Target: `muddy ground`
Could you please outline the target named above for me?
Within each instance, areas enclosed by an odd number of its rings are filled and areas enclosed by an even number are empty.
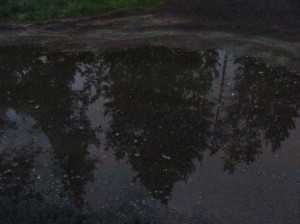
[[[0,23],[0,47],[6,47],[18,45],[38,45],[46,48],[50,51],[74,51],[78,52],[83,51],[104,52],[148,45],[165,45],[171,47],[177,47],[187,49],[199,49],[224,48],[232,50],[236,53],[247,52],[263,55],[269,57],[274,61],[274,57],[278,57],[279,63],[283,56],[294,59],[293,66],[299,67],[300,49],[300,30],[291,28],[287,26],[279,26],[275,23],[271,24],[256,23],[251,20],[243,19],[213,20],[202,17],[177,13],[178,10],[168,9],[146,9],[138,8],[129,10],[120,10],[93,17],[84,17],[41,23],[18,23],[12,22]]]

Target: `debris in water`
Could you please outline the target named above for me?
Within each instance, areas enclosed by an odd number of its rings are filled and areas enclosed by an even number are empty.
[[[169,160],[171,160],[171,157],[170,157],[166,155],[162,154],[162,158]]]
[[[140,152],[139,154],[138,152],[133,155],[136,157],[140,157]]]
[[[37,58],[45,64],[46,62],[47,64],[47,57],[45,56],[40,56],[42,57]]]
[[[4,174],[7,173],[11,173],[12,171],[13,170],[9,169],[3,172]]]

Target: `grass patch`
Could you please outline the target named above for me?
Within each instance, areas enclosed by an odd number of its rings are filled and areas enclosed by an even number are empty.
[[[50,20],[63,18],[75,16],[80,15],[91,15],[117,9],[135,7],[145,7],[158,6],[163,4],[165,0],[0,0],[0,18],[5,19],[30,20]]]

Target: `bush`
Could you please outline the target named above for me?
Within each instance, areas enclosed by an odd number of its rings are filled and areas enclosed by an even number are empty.
[[[47,20],[57,18],[63,18],[68,16],[81,15],[88,15],[121,8],[128,7],[153,6],[159,5],[163,3],[163,0],[0,0],[0,17],[3,18],[26,19]]]

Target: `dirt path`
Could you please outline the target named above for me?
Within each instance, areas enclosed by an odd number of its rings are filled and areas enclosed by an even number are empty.
[[[125,10],[106,14],[98,17],[74,19],[40,24],[0,24],[0,46],[27,45],[41,45],[53,51],[59,50],[68,51],[105,51],[136,46],[151,44],[162,44],[174,47],[183,47],[188,49],[199,48],[216,48],[220,47],[233,48],[240,50],[263,49],[269,49],[287,52],[295,57],[299,57],[300,47],[300,33],[295,31],[279,29],[272,27],[255,27],[247,25],[243,22],[239,21],[235,21],[219,23],[209,22],[201,19],[177,17],[169,13],[155,10],[149,10],[137,9],[135,10]]]

